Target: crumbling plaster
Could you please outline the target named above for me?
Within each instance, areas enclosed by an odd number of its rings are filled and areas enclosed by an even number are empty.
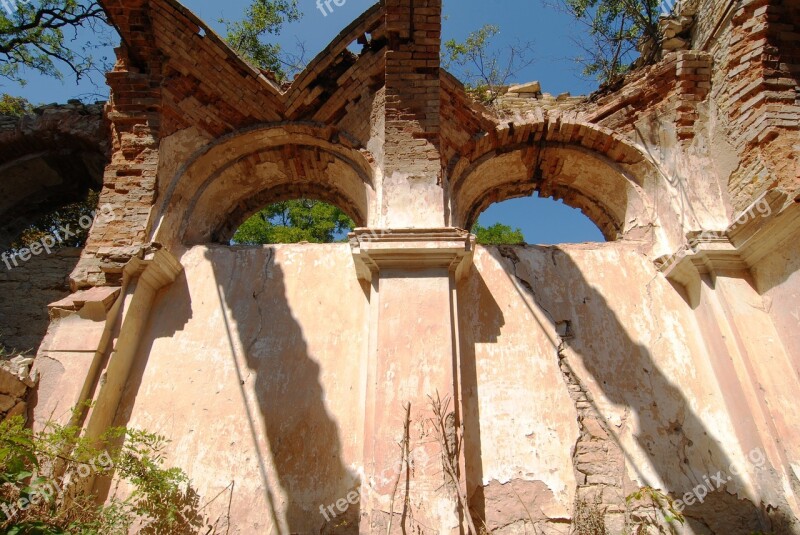
[[[96,223],[71,281],[78,292],[51,305],[51,324],[35,366],[42,376],[32,416],[37,425],[82,400],[96,401],[83,423],[91,436],[113,423],[149,428],[172,437],[168,461],[187,470],[203,498],[228,493],[230,516],[223,500],[208,504],[207,515],[229,521],[232,533],[363,533],[400,532],[408,522],[430,534],[466,531],[466,510],[497,533],[568,533],[585,507],[601,509],[608,532],[617,534],[648,514],[646,504],[625,498],[646,485],[680,499],[717,474],[730,475],[701,502],[687,503],[683,534],[798,533],[800,440],[791,393],[797,391],[797,204],[796,47],[791,36],[797,10],[782,0],[684,2],[692,41],[627,76],[618,86],[587,98],[549,98],[531,85],[509,89],[493,109],[474,102],[458,81],[439,67],[440,1],[385,0],[355,21],[287,87],[248,65],[188,10],[171,0],[103,0],[110,18],[126,39],[109,80],[113,96],[106,109],[113,149],[100,198],[125,217]],[[466,230],[489,204],[536,191],[581,208],[611,242],[565,246],[476,247]],[[309,195],[339,205],[360,225],[347,244],[229,247],[235,226],[268,202]],[[446,443],[437,442],[429,395],[448,399]],[[358,499],[333,521],[320,511],[353,492]],[[392,489],[399,473],[408,473],[406,509]],[[405,440],[414,454],[406,471],[395,469]],[[455,483],[445,476],[446,457],[458,466]]]

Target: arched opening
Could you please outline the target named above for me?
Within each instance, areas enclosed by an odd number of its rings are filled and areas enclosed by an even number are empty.
[[[355,228],[355,221],[337,206],[320,200],[308,198],[301,198],[271,203],[248,218],[237,228],[230,241],[230,245],[255,245],[301,243],[329,243],[345,241],[348,232]]]
[[[471,230],[477,237],[478,244],[493,245],[524,243],[542,245],[550,245],[566,243],[603,242],[607,240],[595,223],[578,209],[567,205],[563,201],[541,197],[536,192],[532,196],[512,198],[492,204],[479,215]]]
[[[638,147],[601,127],[582,123],[570,123],[557,116],[538,123],[508,125],[486,135],[449,166],[450,185],[453,199],[452,214],[454,225],[471,229],[481,213],[495,203],[536,194],[541,198],[551,198],[580,211],[596,226],[606,241],[622,239],[649,240],[653,243],[659,238],[653,231],[660,226],[650,194],[659,187],[661,173]],[[580,235],[569,241],[584,241]]]
[[[308,126],[282,125],[251,130],[218,140],[201,151],[169,181],[165,181],[162,190],[163,202],[153,234],[154,240],[172,248],[207,243],[230,243],[238,228],[253,215],[271,204],[301,199],[311,199],[335,205],[360,227],[368,224],[375,198],[372,182],[372,164],[367,154],[346,143],[347,139],[335,132],[315,132]]]
[[[52,199],[37,212],[28,212],[25,217],[17,220],[18,227],[9,232],[0,249],[0,292],[3,296],[3,301],[0,305],[0,350],[13,350],[23,353],[36,351],[46,332],[48,324],[47,305],[64,298],[71,292],[68,277],[77,264],[94,220],[103,211],[98,211],[98,190],[88,188],[81,196],[76,192],[72,195],[65,195],[60,204]]]
[[[106,158],[100,152],[80,151],[59,151],[26,155],[0,166],[0,213],[2,220],[0,227],[0,249],[6,250],[12,247],[12,243],[18,240],[24,230],[29,227],[39,225],[38,220],[50,213],[56,213],[60,208],[73,203],[85,202],[90,192],[99,190]]]
[[[5,129],[0,148],[0,293],[3,297],[0,307],[0,345],[21,352],[36,351],[48,327],[47,305],[63,298],[70,293],[68,277],[77,264],[91,226],[98,199],[97,193],[102,185],[104,169],[108,161],[107,145],[102,119],[102,105],[82,105],[70,104],[65,106],[51,105],[37,109],[36,113],[14,118],[16,126]]]

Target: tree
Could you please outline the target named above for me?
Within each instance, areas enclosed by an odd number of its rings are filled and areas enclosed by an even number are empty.
[[[509,226],[498,223],[488,227],[482,227],[478,221],[472,229],[472,233],[476,235],[476,242],[482,245],[519,245],[525,243],[525,238],[520,228],[513,229]]]
[[[11,243],[10,252],[16,252],[49,236],[58,236],[58,246],[69,247],[84,247],[89,231],[89,226],[79,224],[80,220],[93,221],[98,204],[99,192],[89,189],[86,199],[60,207],[43,214],[29,226],[23,230],[17,238]],[[61,229],[69,227],[69,233],[64,233]]]
[[[485,25],[478,30],[469,34],[464,42],[459,44],[454,38],[443,43],[443,64],[446,69],[455,68],[454,75],[464,83],[468,92],[484,103],[493,103],[500,94],[500,90],[518,71],[533,63],[529,56],[533,47],[531,42],[513,44],[500,49],[492,48],[492,39],[500,33],[500,29],[493,25]]]
[[[33,106],[27,99],[20,97],[15,97],[5,93],[0,96],[0,115],[19,117],[33,113]]]
[[[20,74],[26,68],[48,76],[62,78],[61,68],[67,67],[78,80],[99,65],[89,52],[92,46],[76,49],[74,42],[75,33],[81,29],[91,29],[95,34],[104,35],[103,30],[109,29],[104,12],[98,3],[92,0],[42,0],[34,3],[29,0],[2,0],[0,12],[0,75],[23,85],[27,82]]]
[[[265,42],[265,36],[277,36],[285,23],[296,21],[300,19],[302,15],[297,6],[297,0],[254,0],[252,4],[246,9],[244,21],[232,22],[223,19],[219,20],[226,25],[227,35],[226,40],[232,48],[258,68],[270,71],[280,80],[287,78],[287,69],[291,73],[300,70],[302,62],[302,57],[288,57],[282,54],[282,50],[280,44]]]
[[[283,243],[297,243],[303,241],[314,243],[330,243],[336,240],[337,236],[354,228],[354,222],[337,207],[320,201],[304,199],[275,203],[260,211],[242,224],[235,234],[232,241],[237,244],[249,245]]]
[[[595,76],[604,83],[609,84],[614,82],[629,71],[638,54],[637,47],[644,39],[656,44],[662,39],[658,23],[659,17],[659,0],[558,0],[560,7],[588,29],[588,40],[577,40],[586,55],[576,59],[584,65],[583,73],[588,76]],[[651,46],[642,60],[646,65],[655,62],[659,55],[659,46]]]

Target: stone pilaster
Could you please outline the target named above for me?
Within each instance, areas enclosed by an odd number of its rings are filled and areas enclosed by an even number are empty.
[[[417,526],[435,526],[438,533],[457,533],[465,519],[460,517],[458,494],[465,495],[462,477],[461,429],[460,376],[455,281],[470,268],[475,238],[463,230],[442,228],[377,233],[360,228],[350,237],[358,273],[371,284],[370,303],[373,329],[368,357],[364,468],[360,533],[415,532]],[[443,401],[442,418],[437,418],[432,405],[435,399]],[[403,461],[402,444],[408,439],[407,466]],[[455,468],[458,485],[448,473],[448,468]],[[393,511],[392,529],[388,531],[389,511]]]

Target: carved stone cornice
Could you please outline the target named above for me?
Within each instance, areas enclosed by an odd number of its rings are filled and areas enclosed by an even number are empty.
[[[358,228],[348,236],[350,243],[358,277],[369,282],[373,275],[384,269],[418,270],[437,268],[445,268],[459,279],[468,271],[471,264],[475,246],[475,237],[465,230],[456,228],[418,229],[380,229]]]
[[[671,255],[664,255],[655,261],[656,267],[670,280],[686,288],[690,302],[693,307],[699,303],[699,283],[702,275],[709,275],[714,279],[720,272],[747,272],[766,256],[778,248],[800,228],[800,197],[791,198],[785,191],[771,189],[741,213],[727,229],[714,231],[708,230],[686,233],[686,244]]]

